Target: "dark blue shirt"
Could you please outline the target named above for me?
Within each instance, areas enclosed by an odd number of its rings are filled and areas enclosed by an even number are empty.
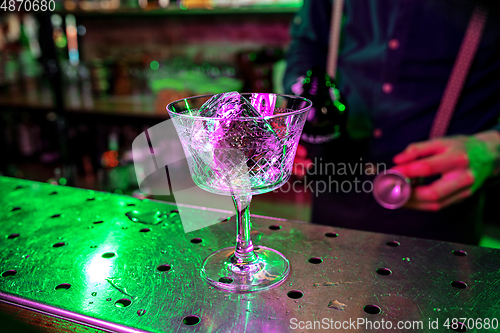
[[[344,7],[337,76],[336,80],[346,103],[349,116],[348,127],[351,137],[369,141],[368,161],[391,163],[393,156],[406,148],[409,143],[427,140],[437,110],[475,4],[467,0],[346,0]],[[426,212],[403,209],[389,211],[377,205],[370,193],[326,193],[313,197],[313,222],[349,228],[475,244],[481,235],[482,195],[477,193],[460,204],[448,207],[438,212]],[[494,128],[500,129],[498,122],[500,111],[500,19],[498,13],[490,12],[483,37],[450,125],[447,135],[469,135]],[[316,67],[326,67],[332,0],[305,0],[304,5],[294,20],[291,30],[292,39],[287,56],[287,69],[284,82],[286,92],[290,93],[292,84],[309,69]]]
[[[426,140],[469,21],[475,5],[472,1],[460,0],[346,0],[344,6],[337,76],[337,83],[348,107],[349,117],[349,132],[353,138],[370,137],[370,158],[375,161],[390,161],[394,155],[402,151],[409,143]],[[477,53],[450,125],[447,135],[471,134],[497,127],[500,113],[500,17],[490,15]],[[291,30],[292,40],[287,57],[288,66],[285,78],[285,87],[289,94],[291,84],[313,66],[325,66],[328,47],[332,0],[305,0],[304,5],[294,20]]]

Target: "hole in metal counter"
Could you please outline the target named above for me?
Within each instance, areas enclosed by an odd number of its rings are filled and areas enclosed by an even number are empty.
[[[202,239],[200,238],[194,238],[189,241],[192,243],[197,244],[202,242]]]
[[[55,287],[55,290],[68,290],[71,286],[71,285],[67,283],[62,283],[64,284],[60,284]]]
[[[302,291],[298,290],[291,290],[293,291],[289,291],[287,294],[288,297],[294,299],[299,299],[303,297],[304,295]]]
[[[453,250],[452,253],[456,256],[462,257],[467,256],[467,252],[460,250]]]
[[[157,267],[158,272],[159,271],[163,271],[161,272],[168,271],[171,269],[171,266],[167,264],[164,264]]]
[[[363,308],[366,313],[371,314],[380,314],[381,312],[381,308],[379,306],[375,305],[367,305]]]
[[[376,272],[380,275],[387,276],[392,274],[392,271],[390,269],[386,268],[378,268]]]
[[[321,264],[323,261],[323,259],[318,257],[313,257],[308,260],[310,262],[308,263],[317,264]]]
[[[13,276],[17,274],[17,271],[15,270],[8,270],[2,273],[2,277],[4,277]]]
[[[467,288],[467,283],[462,281],[452,281],[451,284],[454,287],[459,289],[463,289]]]
[[[115,256],[116,254],[112,252],[107,252],[103,254],[102,253],[102,258],[111,258]]]
[[[197,316],[191,315],[183,318],[183,324],[190,326],[192,326],[196,325],[200,322],[200,318]]]
[[[115,306],[120,307],[126,307],[130,305],[131,304],[131,300],[129,299],[123,298],[125,299],[120,299],[115,302]]]

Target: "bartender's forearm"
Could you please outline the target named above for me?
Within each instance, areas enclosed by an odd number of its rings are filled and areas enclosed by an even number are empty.
[[[484,142],[488,148],[488,151],[490,151],[494,160],[494,166],[492,172],[490,176],[500,176],[500,131],[495,129],[496,130],[491,130],[475,134],[474,137],[479,140]]]

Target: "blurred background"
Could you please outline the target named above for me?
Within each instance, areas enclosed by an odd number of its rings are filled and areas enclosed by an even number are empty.
[[[47,10],[3,12],[0,17],[0,145],[1,149],[0,168],[1,175],[142,197],[147,195],[139,192],[132,160],[131,145],[136,136],[148,128],[168,118],[164,107],[170,102],[186,96],[232,91],[247,92],[282,92],[281,82],[285,67],[283,56],[289,40],[289,26],[303,0],[66,0],[62,1],[49,1]],[[258,196],[253,201],[252,213],[308,221],[310,212],[309,193],[270,193]]]
[[[286,65],[283,59],[289,39],[289,27],[303,0],[49,0],[44,11],[25,8],[10,12],[2,9],[0,19],[0,175],[141,197],[169,200],[173,198],[155,197],[139,192],[132,159],[131,145],[136,136],[148,128],[168,118],[164,107],[171,101],[188,96],[232,91],[247,92],[282,92],[282,79]],[[287,191],[272,192],[257,196],[252,200],[252,213],[303,221],[310,221],[310,194],[302,187],[299,192]],[[500,248],[500,227],[496,226],[498,218],[495,212],[481,245]]]

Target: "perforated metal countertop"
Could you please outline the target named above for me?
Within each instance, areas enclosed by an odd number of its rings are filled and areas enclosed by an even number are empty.
[[[117,195],[15,179],[0,177],[0,301],[110,332],[297,332],[310,331],[306,326],[308,322],[330,320],[342,322],[352,320],[391,321],[395,327],[399,321],[423,321],[423,332],[454,332],[442,326],[448,318],[500,318],[500,250],[329,227],[262,217],[253,217],[253,244],[269,246],[283,253],[290,261],[292,269],[290,276],[282,285],[268,291],[250,294],[233,294],[214,289],[200,279],[199,268],[204,258],[214,250],[233,245],[235,237],[235,219],[187,234],[183,231],[175,205]],[[142,223],[133,221],[128,217],[134,210],[143,215]],[[437,318],[440,326],[437,331],[427,326]],[[193,214],[209,214],[206,210],[193,208]],[[489,330],[469,328],[468,332],[485,332]],[[365,331],[363,327],[352,331]]]

